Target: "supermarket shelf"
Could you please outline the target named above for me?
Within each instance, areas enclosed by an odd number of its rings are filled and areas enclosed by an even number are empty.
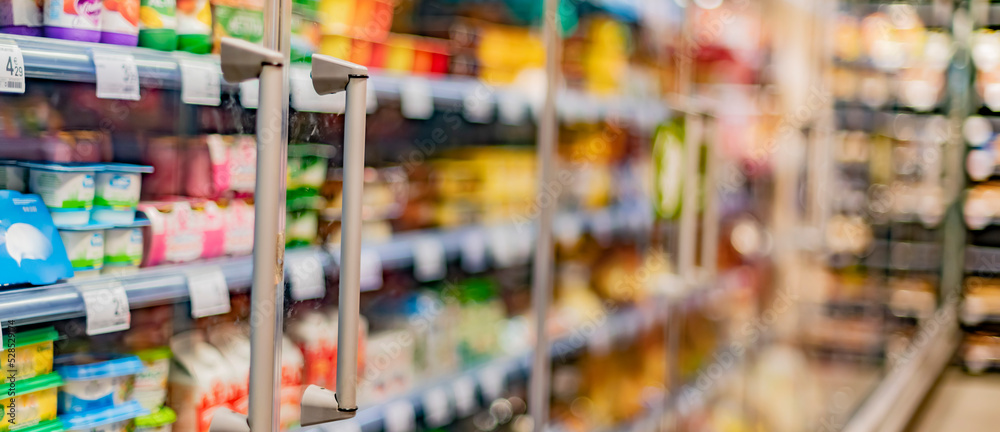
[[[22,51],[27,78],[90,83],[96,82],[95,68],[92,59],[92,53],[129,54],[134,57],[139,74],[141,87],[177,90],[181,88],[181,71],[178,63],[184,59],[195,59],[219,64],[219,57],[214,55],[195,55],[183,52],[165,52],[146,48],[121,46],[17,35],[0,35],[0,43],[16,43]],[[494,114],[500,110],[501,100],[511,100],[520,106],[522,121],[530,121],[534,110],[530,95],[507,88],[489,86],[474,77],[450,76],[418,76],[375,71],[372,75],[371,83],[378,98],[399,99],[407,87],[425,85],[433,99],[434,105],[439,108],[463,106],[468,98],[475,97],[492,105]],[[562,118],[567,121],[591,121],[613,118],[631,121],[641,127],[652,127],[672,114],[663,100],[652,98],[603,97],[578,91],[564,91],[559,95]],[[236,93],[240,87],[222,80],[219,70],[223,93]],[[293,72],[308,75],[308,67],[296,65]]]
[[[956,325],[955,304],[948,304],[943,307],[931,318],[921,324],[917,334],[925,337],[915,337],[904,355],[896,364],[891,366],[886,376],[844,427],[844,432],[895,431],[902,431],[952,357],[959,343],[959,332]]]
[[[251,285],[252,269],[252,257],[245,256],[224,258],[143,269],[136,274],[122,277],[103,277],[88,281],[60,283],[48,286],[0,291],[0,321],[13,320],[22,325],[85,316],[85,307],[77,286],[82,284],[109,282],[123,284],[129,299],[130,307],[139,308],[186,301],[189,297],[185,273],[216,266],[223,274],[232,293],[246,292]],[[476,226],[450,230],[431,230],[400,234],[392,240],[384,243],[363,245],[363,252],[374,251],[380,259],[382,270],[412,267],[416,242],[426,237],[440,240],[448,259],[459,257],[465,236],[478,232],[483,242],[488,242],[488,230],[497,228]],[[651,224],[651,213],[638,206],[605,209],[590,213],[571,215],[579,219],[584,232],[606,231],[611,235],[627,230],[645,231]],[[329,275],[336,274],[336,256],[318,247],[288,250],[285,260],[290,263],[307,260],[318,260]],[[533,230],[526,228],[524,233],[533,238]]]
[[[427,404],[432,402],[427,396],[433,391],[443,391],[448,402],[447,410],[453,417],[456,412],[456,389],[470,383],[475,387],[474,398],[485,406],[500,396],[498,383],[514,380],[523,380],[530,376],[531,362],[531,352],[526,352],[493,360],[456,374],[417,386],[406,394],[361,409],[353,420],[298,429],[292,432],[320,432],[351,431],[374,432],[388,430],[387,422],[403,421],[398,418],[401,412],[406,416],[405,423],[418,422],[424,419],[429,409],[437,411],[440,407],[428,408]],[[682,310],[690,306],[696,306],[710,296],[719,294],[722,289],[701,289],[690,291],[680,299],[661,296],[640,305],[610,311],[604,324],[595,326],[585,325],[553,339],[550,346],[552,358],[559,358],[583,349],[603,350],[608,348],[610,343],[621,343],[633,340],[646,328],[665,321],[669,304],[677,305]],[[699,390],[699,394],[706,395]]]

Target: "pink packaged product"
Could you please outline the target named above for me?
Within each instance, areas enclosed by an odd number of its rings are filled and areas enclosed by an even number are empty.
[[[178,137],[156,137],[145,139],[143,147],[143,155],[144,163],[154,167],[154,172],[146,176],[143,181],[143,196],[150,198],[181,195],[181,179],[185,176]]]
[[[225,217],[225,225],[224,252],[228,255],[246,255],[252,253],[253,246],[254,212],[254,207],[241,199],[230,200],[223,210]]]
[[[111,143],[107,135],[101,132],[93,131],[66,131],[68,132],[48,133],[40,137],[22,138],[6,138],[0,141],[0,158],[22,160],[41,160],[58,163],[81,162],[102,162],[106,160],[111,160]]]
[[[34,0],[0,0],[0,33],[4,33],[33,36],[42,36],[42,2]]]
[[[193,200],[190,205],[194,211],[196,224],[196,228],[202,232],[203,238],[202,248],[200,258],[204,259],[222,256],[225,254],[225,214],[214,201],[208,200]]]
[[[150,221],[150,226],[146,228],[144,239],[146,253],[142,265],[146,267],[167,263],[179,263],[193,261],[201,257],[205,238],[199,219],[199,215],[194,212],[188,202],[182,201],[174,202],[141,202],[138,207]]]
[[[254,189],[256,162],[256,146],[252,136],[239,136],[207,135],[190,141],[185,153],[185,170],[187,174],[185,178],[184,189],[186,195],[194,197],[216,199],[224,196],[231,191],[238,194],[252,193]]]

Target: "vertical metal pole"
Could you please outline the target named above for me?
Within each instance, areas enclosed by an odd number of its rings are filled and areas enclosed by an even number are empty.
[[[719,205],[717,169],[718,161],[718,142],[719,136],[718,132],[717,121],[711,123],[712,128],[707,132],[706,149],[706,164],[703,193],[704,205],[704,212],[702,218],[701,264],[706,280],[714,284],[717,268],[719,233]]]
[[[699,190],[699,160],[701,145],[701,133],[702,119],[700,115],[688,112],[685,117],[684,177],[682,203],[680,219],[678,270],[684,283],[689,285],[697,282],[697,271],[695,263],[695,257],[697,246]]]
[[[533,354],[532,372],[530,384],[530,412],[535,432],[545,431],[548,422],[550,393],[549,380],[551,364],[547,326],[547,316],[552,294],[553,245],[552,238],[552,223],[559,196],[550,197],[549,204],[541,206],[537,240],[533,266],[532,297],[536,326],[536,342]],[[546,49],[546,72],[547,82],[544,106],[539,125],[537,149],[539,164],[539,182],[537,194],[548,193],[546,186],[555,181],[555,152],[558,135],[558,126],[556,112],[556,102],[559,80],[560,54],[558,0],[545,0],[544,24],[544,38]]]
[[[341,250],[341,265],[339,303],[341,318],[338,329],[338,342],[336,396],[341,411],[348,411],[356,409],[357,368],[346,365],[357,365],[358,357],[359,319],[358,314],[360,299],[361,215],[364,174],[367,78],[352,78],[347,83],[343,169],[344,169]]]
[[[288,87],[287,67],[265,66],[261,72],[257,116],[257,167],[255,193],[255,213],[251,327],[251,356],[248,423],[253,431],[275,431],[279,429],[280,347],[284,300],[284,248],[287,152]],[[287,63],[289,56],[289,25],[291,2],[287,0],[266,0],[263,47],[283,53]]]

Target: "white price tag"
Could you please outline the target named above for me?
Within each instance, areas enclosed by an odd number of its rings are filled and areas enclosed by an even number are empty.
[[[413,406],[409,401],[401,400],[389,404],[385,409],[385,432],[415,432],[415,411]]]
[[[489,230],[490,242],[489,241],[490,252],[494,265],[501,268],[512,266],[515,262],[517,257],[517,250],[516,239],[512,237],[510,232],[503,227],[495,227]]]
[[[459,417],[467,417],[473,413],[477,405],[475,390],[476,390],[476,385],[473,379],[467,375],[463,375],[452,384],[452,389],[455,396],[456,414]]]
[[[187,270],[185,273],[192,307],[192,317],[197,318],[228,313],[230,309],[230,292],[224,275],[219,267],[206,267],[204,268]]]
[[[118,280],[108,280],[81,285],[77,287],[84,301],[86,313],[86,334],[91,335],[96,335],[127,330],[130,326],[130,310],[127,295],[123,285]]]
[[[291,96],[290,105],[298,111],[307,112],[336,113],[344,113],[346,109],[346,92],[340,92],[332,94],[320,95],[315,91],[312,80],[308,74],[295,74],[291,79],[290,88]]]
[[[324,274],[324,268],[319,258],[314,255],[310,255],[302,258],[289,260],[286,262],[288,269],[288,274],[290,285],[290,293],[292,300],[298,301],[322,298],[326,295],[326,282]]]
[[[426,79],[419,77],[410,77],[400,83],[400,100],[401,112],[404,117],[409,119],[426,120],[432,116],[434,111],[434,102],[432,89],[429,83]]]
[[[575,214],[559,214],[556,218],[553,228],[553,233],[556,240],[562,246],[568,248],[575,246],[579,241],[583,231],[583,225],[580,217]]]
[[[116,54],[100,52],[94,52],[92,57],[95,66],[96,78],[96,91],[97,97],[103,99],[140,100],[140,86],[138,72],[134,57],[129,54]]]
[[[15,93],[25,93],[25,73],[23,57],[21,51],[18,46],[12,43],[0,43],[0,92]]]
[[[448,424],[452,421],[452,415],[448,395],[444,388],[439,387],[430,390],[423,395],[422,400],[424,415],[424,423],[429,427],[433,428],[442,426]]]
[[[378,290],[383,284],[383,272],[382,263],[380,257],[376,251],[370,249],[368,250],[362,249],[360,256],[360,283],[362,291]]]
[[[211,62],[193,59],[181,59],[179,62],[181,70],[182,85],[181,94],[182,101],[187,104],[217,106],[221,104],[221,84],[220,65]]]
[[[239,83],[241,105],[245,108],[250,109],[257,109],[259,105],[259,79],[254,79]]]
[[[486,367],[478,373],[484,399],[488,403],[503,396],[504,389],[506,382],[506,370],[500,367]]]
[[[514,91],[497,92],[497,102],[498,116],[501,123],[508,125],[518,125],[523,123],[526,119],[529,109],[527,102],[519,94]]]
[[[438,239],[430,237],[426,237],[416,240],[413,245],[414,261],[414,273],[416,280],[424,282],[443,279],[446,274],[446,253],[443,244]]]
[[[465,94],[463,101],[463,115],[466,120],[472,123],[487,123],[492,121],[494,115],[495,107],[492,95],[494,91],[484,83],[480,83]]]
[[[475,229],[470,231],[463,237],[461,247],[461,265],[463,270],[470,273],[477,273],[486,270],[486,241],[481,230]]]

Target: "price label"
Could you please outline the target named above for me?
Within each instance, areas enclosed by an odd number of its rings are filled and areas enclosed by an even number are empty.
[[[562,214],[557,216],[553,228],[553,233],[556,240],[562,246],[568,248],[575,246],[579,241],[583,231],[583,225],[580,217],[575,214]]]
[[[13,93],[25,93],[25,74],[23,57],[21,51],[18,46],[12,43],[0,43],[0,65],[3,67],[0,71],[0,92]]]
[[[502,397],[506,381],[506,370],[500,367],[493,366],[485,368],[479,372],[479,379],[481,384],[484,400],[488,402],[498,399]]]
[[[494,92],[485,83],[481,83],[466,93],[463,99],[463,115],[466,120],[472,123],[488,123],[493,119],[495,108],[492,96]]]
[[[138,72],[134,57],[128,54],[118,54],[95,52],[92,57],[95,66],[96,78],[96,93],[98,98],[107,99],[131,100],[136,101],[140,99],[140,86]]]
[[[91,335],[96,335],[127,330],[130,326],[130,311],[128,299],[124,286],[118,280],[108,280],[76,286],[84,301],[86,314],[86,334]]]
[[[404,117],[409,119],[426,120],[432,116],[434,111],[434,102],[432,90],[430,84],[426,79],[418,77],[411,77],[404,80],[400,85],[400,98],[401,112]]]
[[[415,432],[415,411],[413,406],[409,401],[401,400],[391,403],[386,407],[385,416],[385,428],[386,432]]]
[[[290,293],[292,300],[297,301],[316,299],[324,297],[326,293],[326,282],[324,272],[324,268],[320,259],[314,255],[310,255],[305,257],[291,260],[287,262],[290,287]]]
[[[362,432],[360,425],[354,418],[345,420],[323,424],[321,430],[324,432]]]
[[[298,74],[291,79],[291,106],[298,111],[309,112],[334,113],[344,113],[346,110],[346,92],[340,92],[332,94],[320,95],[316,92],[313,86],[312,80],[308,75],[302,74]]]
[[[192,59],[181,59],[179,62],[181,70],[182,85],[181,98],[184,103],[195,105],[219,106],[221,101],[221,85],[220,66],[212,62]]]
[[[443,279],[446,273],[446,253],[443,244],[437,238],[426,237],[417,240],[413,245],[414,261],[414,272],[415,278],[419,281],[425,282]]]
[[[185,271],[192,309],[192,317],[197,318],[228,313],[230,309],[230,292],[224,275],[220,268],[215,266]]]
[[[427,426],[432,428],[443,426],[452,422],[452,415],[448,395],[444,388],[439,387],[430,390],[425,393],[422,398],[422,402],[424,409],[424,421]]]
[[[475,229],[470,231],[462,238],[461,251],[461,265],[463,270],[469,273],[477,273],[486,270],[486,242],[485,237],[481,230]]]
[[[375,250],[368,250],[362,249],[360,256],[360,284],[363,291],[377,290],[383,285],[383,269],[380,257]]]
[[[525,122],[529,109],[527,102],[519,94],[514,91],[505,91],[497,93],[497,103],[498,115],[500,122],[506,125],[518,125]]]
[[[259,79],[254,79],[239,83],[241,105],[245,108],[250,109],[257,109],[259,105]]]
[[[466,417],[473,414],[477,404],[475,391],[476,385],[473,379],[467,375],[463,375],[453,383],[452,388],[455,398],[456,413],[458,417]]]

